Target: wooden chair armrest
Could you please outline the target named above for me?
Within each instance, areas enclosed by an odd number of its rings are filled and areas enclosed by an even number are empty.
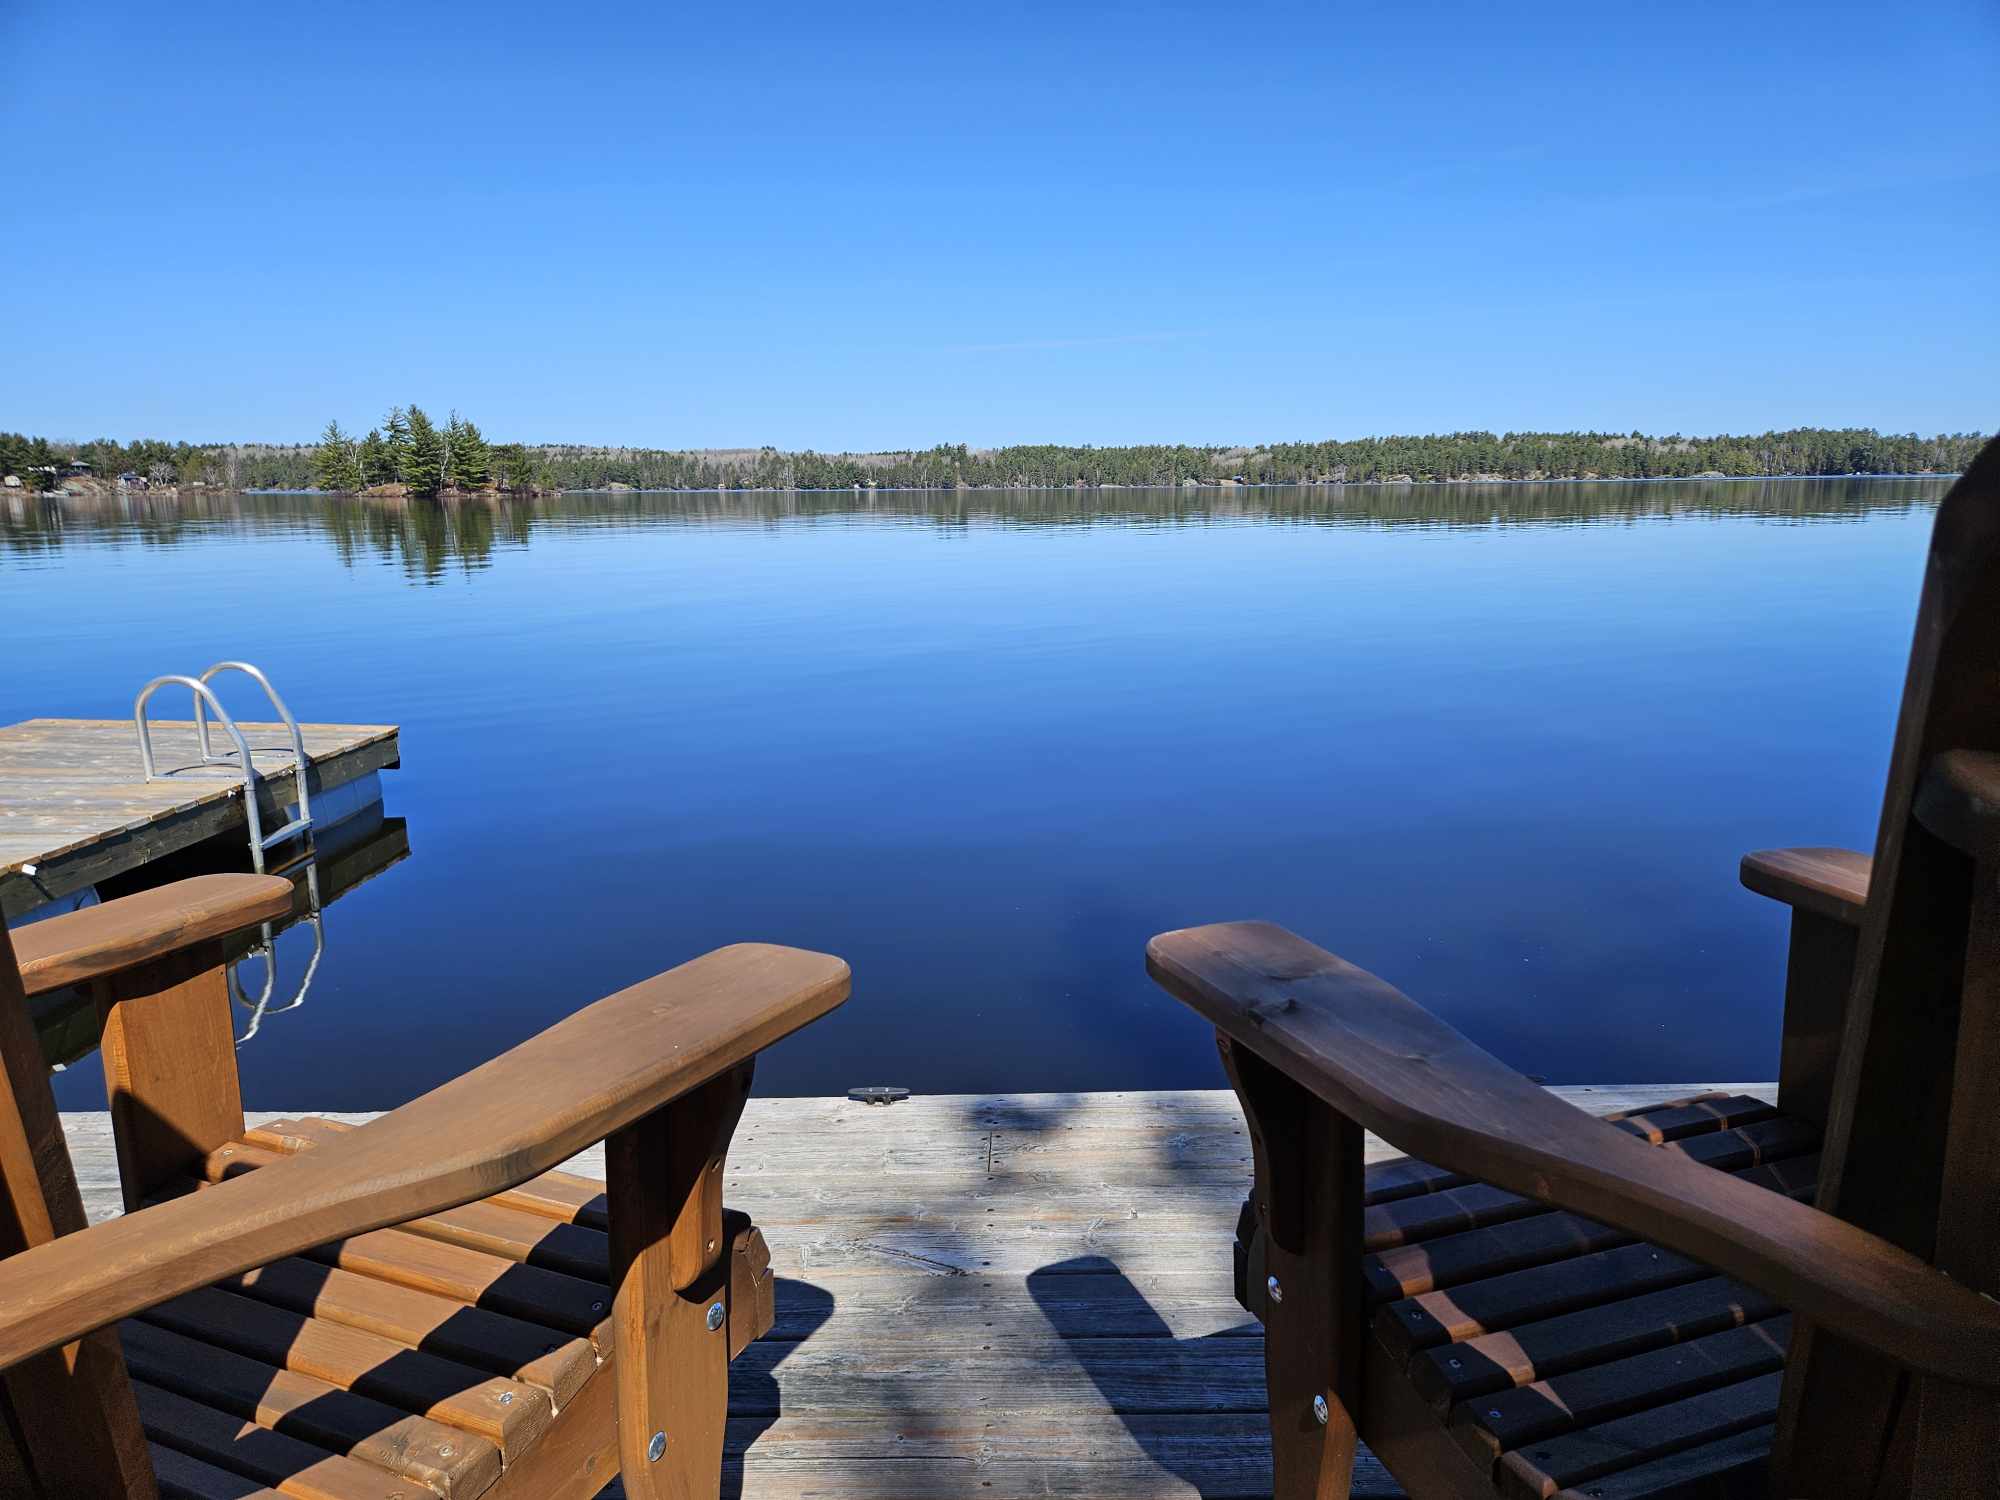
[[[1840,848],[1811,847],[1754,851],[1741,860],[1740,881],[1747,889],[1801,910],[1811,911],[1856,928],[1860,926],[1870,883],[1872,856]]]
[[[1207,1018],[1236,1046],[1247,1050],[1343,1115],[1415,1157],[1618,1227],[1716,1267],[1810,1319],[1929,1376],[1989,1389],[2000,1388],[2000,1304],[1970,1291],[1911,1254],[1830,1215],[1641,1140],[1566,1104],[1478,1048],[1385,982],[1275,925],[1248,921],[1163,933],[1148,945],[1148,970],[1163,987]]]
[[[1982,863],[2000,862],[2000,754],[1959,749],[1942,752],[1930,762],[1919,782],[1912,813],[1930,832]]]
[[[326,1242],[460,1205],[517,1185],[743,1066],[759,1051],[842,1004],[849,992],[849,968],[836,957],[773,945],[745,944],[719,949],[586,1007],[502,1056],[337,1139],[216,1187],[128,1214],[0,1260],[0,1369],[183,1293]]]
[[[28,997],[118,972],[260,922],[289,916],[294,891],[289,881],[271,876],[225,874],[194,877],[20,927],[10,933]]]

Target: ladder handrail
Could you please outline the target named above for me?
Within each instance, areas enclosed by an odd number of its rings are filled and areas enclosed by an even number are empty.
[[[302,919],[313,928],[314,947],[293,998],[285,1004],[272,1009],[270,1003],[275,987],[275,935],[270,924],[264,924],[262,941],[229,967],[229,984],[237,1004],[252,1012],[246,1031],[236,1042],[238,1048],[253,1039],[267,1016],[281,1014],[302,1006],[312,985],[325,948],[323,916],[316,909]],[[259,998],[252,1002],[242,984],[238,971],[240,965],[252,958],[261,958],[266,968],[266,975]]]
[[[316,860],[312,853],[309,778],[311,766],[299,725],[266,676],[256,665],[236,659],[213,663],[196,678],[173,673],[153,679],[139,692],[134,705],[134,721],[145,781],[159,780],[150,737],[149,701],[163,685],[184,686],[191,691],[201,765],[230,765],[232,752],[215,753],[210,735],[209,710],[233,743],[243,777],[243,795],[252,864],[257,874],[266,873],[265,849],[295,834],[306,835],[308,909],[303,919],[313,927],[313,949],[293,998],[274,1009],[270,1004],[276,985],[274,923],[262,923],[259,942],[226,969],[229,993],[252,1014],[238,1047],[254,1038],[267,1015],[280,1014],[303,1005],[324,953],[325,940]],[[260,686],[289,734],[295,765],[297,816],[265,839],[257,789],[260,774],[242,730],[211,687],[213,678],[231,670],[248,676]],[[266,971],[260,995],[253,1002],[242,983],[237,969],[246,958],[262,958]],[[268,747],[282,754],[283,747]]]
[[[211,665],[199,677],[204,685],[222,672],[234,670],[250,677],[262,688],[271,704],[289,732],[296,763],[298,822],[302,827],[310,823],[308,780],[309,761],[299,726],[265,674],[253,664],[238,660],[224,660]],[[204,763],[226,763],[227,756],[215,756],[211,747],[202,697],[196,696],[194,714]],[[239,734],[238,743],[243,743]]]
[[[239,728],[204,680],[180,674],[168,674],[154,679],[143,687],[135,700],[134,718],[145,781],[158,780],[150,738],[150,724],[146,712],[147,703],[158,689],[167,685],[185,686],[190,689],[198,706],[205,700],[235,744],[242,759],[244,805],[254,870],[261,875],[264,871],[264,847],[256,787],[258,775],[249,748]],[[304,772],[302,767],[298,778],[303,792]]]

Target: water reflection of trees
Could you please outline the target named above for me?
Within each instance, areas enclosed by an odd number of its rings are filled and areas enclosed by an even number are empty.
[[[947,529],[1089,526],[1192,526],[1272,521],[1323,526],[1466,528],[1517,525],[1587,525],[1730,516],[1785,522],[1849,520],[1933,506],[1950,481],[1864,479],[1444,484],[1321,487],[844,492],[599,492],[540,498],[478,497],[433,501],[294,494],[244,494],[218,491],[102,496],[6,495],[0,502],[0,551],[22,557],[55,552],[72,541],[172,547],[209,533],[324,535],[347,566],[369,561],[399,567],[412,582],[436,583],[452,573],[471,574],[491,566],[496,548],[530,546],[535,533],[686,526],[741,527],[876,520]]]
[[[482,502],[448,504],[405,500],[376,501],[344,497],[322,499],[318,518],[341,560],[351,567],[367,553],[386,564],[399,564],[410,580],[436,583],[453,567],[466,575],[490,567],[496,532],[494,508]],[[512,540],[526,544],[525,530]]]

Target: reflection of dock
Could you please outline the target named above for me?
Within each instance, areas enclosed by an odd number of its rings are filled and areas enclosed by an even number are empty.
[[[242,771],[232,764],[203,764],[193,723],[156,722],[151,729],[160,777],[144,781],[132,721],[38,719],[0,729],[0,914],[10,919],[222,834],[246,838]],[[396,726],[307,724],[300,726],[312,768],[309,787],[320,823],[331,822],[323,796],[401,763]],[[257,795],[264,828],[274,829],[286,822],[297,792],[287,727],[273,723],[242,723],[260,774]],[[360,802],[374,801],[373,786],[354,788]]]
[[[318,834],[311,856],[272,870],[293,883],[292,912],[272,924],[274,937],[303,922],[319,920],[321,910],[407,857],[411,851],[405,818],[385,816],[379,799]],[[30,1008],[45,1057],[52,1065],[67,1067],[97,1048],[103,1022],[94,997],[86,990],[68,988],[31,1000]],[[107,897],[132,893],[173,879],[244,868],[244,851],[228,838],[166,857],[139,874],[114,882],[103,892]],[[233,967],[251,957],[263,937],[257,929],[246,929],[224,940],[224,951]],[[294,955],[281,975],[264,967],[264,977],[282,986],[286,1000],[303,994],[303,978]],[[254,1008],[247,996],[239,1001],[246,1011]],[[281,1000],[273,1015],[292,1007]],[[241,996],[244,985],[239,977],[234,989]],[[238,1014],[239,1029],[248,1025],[246,1017]]]

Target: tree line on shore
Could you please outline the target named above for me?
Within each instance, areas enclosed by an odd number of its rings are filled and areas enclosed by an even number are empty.
[[[619,488],[655,490],[811,490],[1188,486],[1221,483],[1296,484],[1617,478],[1751,477],[1960,472],[1985,440],[1981,433],[1887,434],[1871,429],[1801,428],[1753,435],[1683,436],[1582,432],[1458,433],[1273,444],[1259,448],[1180,445],[1089,446],[1019,445],[987,450],[944,444],[922,451],[852,454],[758,450],[715,451],[488,443],[476,424],[453,413],[441,428],[420,407],[393,408],[383,422],[357,439],[334,420],[314,445],[196,444],[159,441],[68,443],[0,431],[0,474],[15,474],[28,489],[49,488],[68,465],[86,463],[99,478],[134,472],[154,482],[203,483],[227,488],[352,491],[395,485],[418,497],[496,490],[523,493]]]

